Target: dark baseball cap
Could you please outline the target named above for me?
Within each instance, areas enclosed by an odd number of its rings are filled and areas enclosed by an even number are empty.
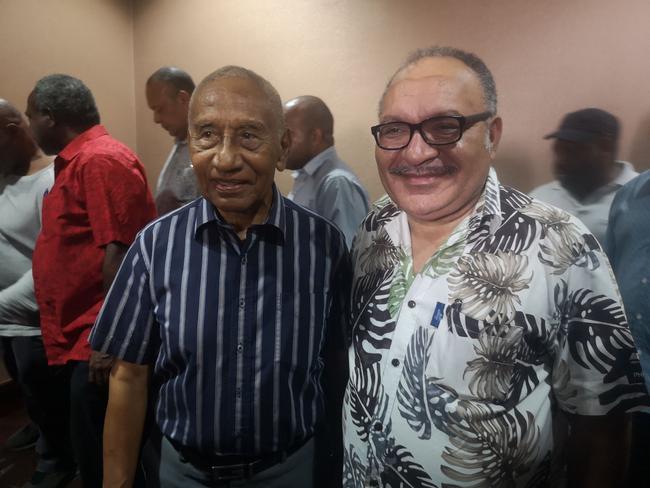
[[[617,140],[619,132],[619,123],[616,117],[609,113],[603,110],[595,108],[587,108],[567,114],[562,121],[558,130],[549,134],[544,137],[546,139],[554,138],[576,142],[588,142],[604,136]]]

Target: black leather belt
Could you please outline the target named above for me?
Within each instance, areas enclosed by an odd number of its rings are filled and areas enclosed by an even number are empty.
[[[311,438],[303,439],[293,446],[286,450],[257,456],[233,455],[207,455],[196,450],[182,445],[176,441],[168,438],[169,441],[180,454],[183,460],[190,463],[199,470],[210,473],[213,481],[229,481],[247,479],[281,462],[304,446]]]

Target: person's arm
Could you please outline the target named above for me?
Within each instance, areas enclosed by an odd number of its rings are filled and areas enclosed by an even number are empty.
[[[629,450],[629,439],[627,433],[628,417],[623,414],[602,416],[593,416],[569,415],[570,431],[567,446],[567,486],[575,488],[614,488],[620,486],[625,474]]]
[[[344,394],[348,379],[348,342],[349,304],[350,284],[352,280],[350,263],[348,253],[343,249],[344,253],[333,274],[334,278],[332,285],[333,300],[328,319],[327,333],[324,352],[324,369],[323,373],[326,416],[326,422],[316,440],[316,486],[320,488],[339,488],[342,483],[343,457],[342,410]],[[341,241],[341,247],[345,246]]]
[[[353,239],[361,222],[368,212],[368,203],[362,189],[346,177],[340,174],[327,176],[318,189],[315,198],[316,212],[335,223],[344,234],[348,250],[351,246]]]
[[[109,387],[109,396],[103,434],[104,488],[132,487],[139,456],[141,438],[146,411],[148,393],[149,369],[147,365],[140,365],[117,360],[110,374]]]
[[[39,323],[39,317],[38,308],[34,294],[34,286],[31,267],[14,283],[0,291],[0,323],[7,324],[13,324],[38,327]]]
[[[128,247],[118,242],[113,242],[105,246],[105,255],[102,268],[102,273],[104,293],[107,293],[117,273],[127,251]],[[89,381],[99,385],[103,385],[107,383],[109,379],[109,375],[115,359],[111,355],[93,350],[89,360]]]
[[[107,293],[114,279],[128,249],[128,246],[119,242],[112,242],[105,246],[105,254],[102,269],[103,287],[105,295]]]

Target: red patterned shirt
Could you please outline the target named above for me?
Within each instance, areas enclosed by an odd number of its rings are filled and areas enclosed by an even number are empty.
[[[36,295],[40,310],[42,334],[49,364],[64,364],[71,360],[88,360],[90,353],[88,335],[104,299],[102,269],[105,253],[104,247],[114,241],[129,246],[139,230],[156,216],[155,207],[147,182],[144,169],[137,157],[129,148],[109,135],[103,126],[97,125],[79,135],[62,150],[55,160],[55,183],[43,202],[43,226],[33,254],[33,271]]]

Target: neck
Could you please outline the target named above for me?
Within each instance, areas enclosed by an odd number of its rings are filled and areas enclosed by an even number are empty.
[[[233,226],[235,232],[241,240],[245,240],[247,236],[247,232],[250,227],[265,222],[269,214],[272,204],[273,193],[272,192],[255,208],[245,212],[231,212],[219,210],[220,214],[226,222]]]
[[[26,175],[30,175],[35,173],[43,169],[51,164],[52,158],[44,155],[39,149],[32,158],[30,162],[29,168]]]
[[[408,220],[411,239],[411,246],[413,261],[413,269],[415,273],[420,272],[422,268],[429,258],[436,252],[462,220],[473,211],[479,197],[477,197],[457,211],[442,218],[431,221],[423,221],[409,217]]]

